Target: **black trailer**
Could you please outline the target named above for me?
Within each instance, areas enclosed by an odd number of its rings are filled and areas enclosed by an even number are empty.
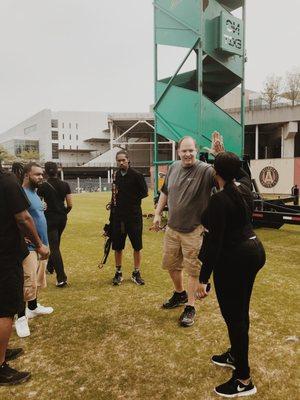
[[[272,199],[268,199],[264,198],[258,191],[257,186],[254,180],[252,180],[253,185],[254,205],[253,220],[253,224],[255,228],[266,227],[278,229],[285,224],[300,225],[300,215],[299,196],[292,196],[284,198]]]

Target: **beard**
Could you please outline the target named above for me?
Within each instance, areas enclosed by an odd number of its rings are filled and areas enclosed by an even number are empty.
[[[39,187],[38,186],[43,182],[38,182],[29,178],[29,183],[31,187],[31,188],[35,189]]]

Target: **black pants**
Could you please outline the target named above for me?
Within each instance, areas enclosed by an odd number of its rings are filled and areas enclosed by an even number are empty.
[[[60,245],[61,237],[66,225],[67,219],[62,219],[54,224],[49,224],[48,231],[48,237],[50,249],[51,253],[49,259],[49,270],[54,267],[57,277],[57,282],[67,281],[67,277],[64,270],[64,266],[62,256],[60,250]]]
[[[250,377],[250,370],[248,360],[249,338],[248,334],[249,328],[249,307],[252,290],[256,275],[259,270],[265,264],[265,252],[261,242],[257,239],[250,239],[237,246],[231,251],[225,252],[222,256],[222,261],[214,268],[214,281],[217,297],[222,315],[227,325],[229,337],[231,345],[231,353],[234,358],[236,367],[235,374],[235,378],[246,379]]]

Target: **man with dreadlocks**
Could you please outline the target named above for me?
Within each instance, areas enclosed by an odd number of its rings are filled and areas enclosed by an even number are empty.
[[[24,165],[22,163],[18,162],[14,162],[12,165],[12,173],[16,176],[21,186],[23,182]]]
[[[116,192],[114,216],[112,235],[112,247],[115,252],[116,271],[113,280],[113,285],[120,285],[123,279],[121,270],[122,260],[122,253],[125,246],[126,238],[128,234],[133,249],[134,267],[131,280],[138,285],[143,285],[145,283],[140,274],[143,224],[142,219],[141,200],[148,195],[148,189],[143,175],[130,167],[130,163],[128,155],[125,150],[119,150],[116,155],[116,160],[118,168],[115,180]]]

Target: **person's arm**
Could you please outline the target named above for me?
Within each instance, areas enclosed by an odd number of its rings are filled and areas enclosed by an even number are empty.
[[[68,214],[71,210],[73,206],[72,196],[71,194],[67,194],[66,197],[66,210]]]
[[[49,253],[49,248],[43,244],[38,234],[33,220],[31,216],[27,210],[24,210],[14,215],[17,225],[21,233],[25,236],[35,245],[36,249],[36,250],[41,257],[41,259],[46,259],[49,257],[50,251]]]
[[[144,177],[142,174],[138,174],[137,177],[138,196],[141,200],[142,199],[148,196],[148,187]]]
[[[73,206],[71,191],[70,185],[66,182],[64,182],[66,187],[66,195],[65,199],[66,201],[66,209],[67,215],[70,212]]]
[[[159,231],[160,229],[161,219],[161,215],[164,209],[167,204],[168,197],[165,193],[161,192],[159,198],[157,205],[155,209],[155,213],[152,226],[150,229],[150,230]]]
[[[246,171],[242,168],[240,168],[236,177],[235,176],[236,181],[246,186],[251,190],[252,189],[252,185],[251,180],[249,176]]]
[[[158,201],[156,205],[152,227],[149,229],[156,231],[156,232],[160,230],[161,220],[161,215],[168,201],[168,184],[170,172],[172,169],[172,164],[169,168],[167,175],[165,177],[164,182],[161,188],[159,197]]]
[[[205,284],[209,281],[213,268],[219,260],[219,259],[223,244],[226,221],[226,216],[224,210],[224,205],[221,196],[213,195],[210,200],[207,211],[208,212],[209,230],[208,234],[204,239],[199,255],[199,259],[201,260],[202,264],[199,280],[201,283]]]
[[[35,244],[37,252],[41,255],[41,258],[46,259],[49,255],[49,251],[48,247],[44,246],[41,241],[36,230],[33,220],[31,216],[27,210],[30,205],[28,199],[20,185],[15,180],[8,177],[4,188],[4,192],[8,209],[11,215],[13,215],[16,221],[18,227],[22,234]]]

